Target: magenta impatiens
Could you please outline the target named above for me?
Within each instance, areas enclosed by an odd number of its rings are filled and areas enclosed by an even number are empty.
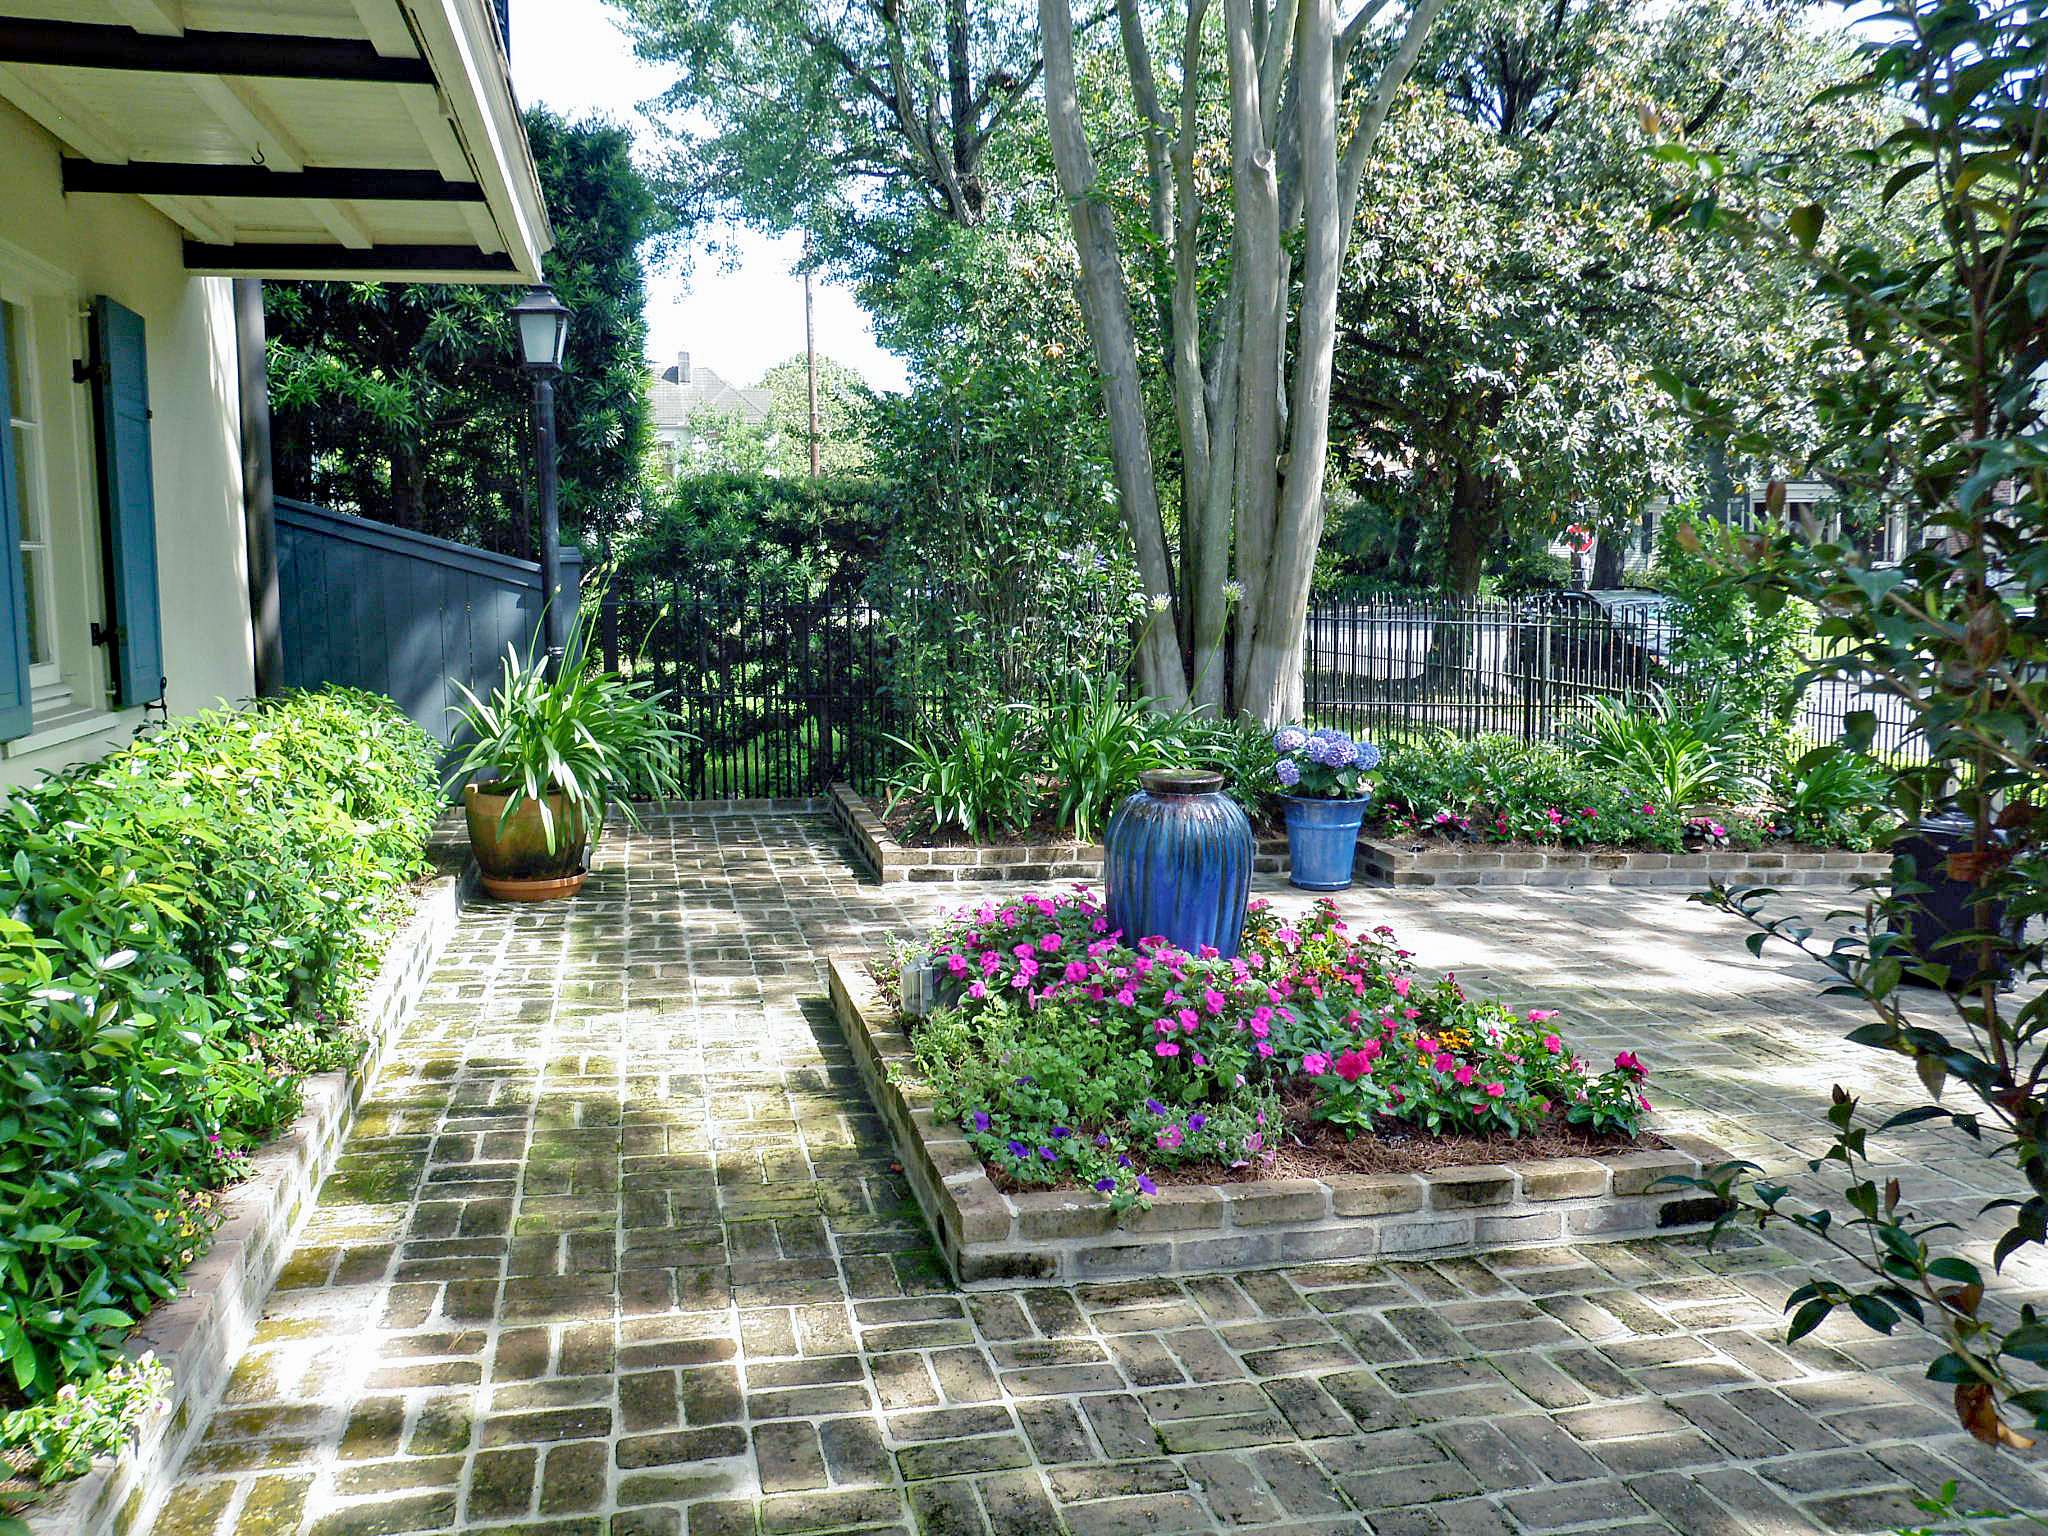
[[[1239,958],[1182,952],[1158,937],[1112,933],[1095,892],[1080,886],[963,909],[934,930],[929,949],[947,979],[950,1005],[916,1027],[912,1041],[946,1118],[959,1122],[972,1146],[995,1168],[1023,1184],[1089,1186],[1123,1204],[1145,1193],[1146,1171],[1189,1165],[1249,1166],[1269,1161],[1284,1099],[1355,1135],[1397,1121],[1433,1133],[1527,1135],[1552,1122],[1633,1134],[1646,1108],[1641,1060],[1625,1051],[1605,1073],[1577,1058],[1549,1024],[1557,1010],[1516,1011],[1467,996],[1451,976],[1431,982],[1411,972],[1389,929],[1352,933],[1327,899],[1286,925],[1266,902],[1254,902]]]

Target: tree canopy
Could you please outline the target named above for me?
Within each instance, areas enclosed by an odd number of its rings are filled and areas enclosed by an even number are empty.
[[[1336,383],[1340,475],[1359,495],[1364,516],[1414,555],[1403,574],[1435,576],[1463,596],[1475,592],[1483,563],[1510,544],[1546,542],[1571,521],[1613,530],[1631,526],[1650,496],[1697,497],[1705,451],[1659,382],[1673,370],[1783,401],[1770,433],[1778,462],[1809,458],[1816,441],[1808,394],[1816,374],[1848,363],[1812,350],[1819,320],[1786,278],[1648,227],[1647,212],[1659,196],[1644,114],[1801,161],[1807,181],[1843,175],[1866,115],[1846,105],[1814,110],[1808,98],[1850,74],[1850,50],[1789,16],[1737,0],[1694,0],[1660,11],[1599,1],[1525,9],[1464,0],[1438,22],[1427,85],[1401,103],[1367,194],[1342,304]]]
[[[396,525],[524,556],[534,554],[528,385],[520,373],[510,309],[521,290],[509,287],[272,282],[265,287],[277,486],[285,494]],[[569,123],[542,108],[524,116],[557,244],[543,259],[544,276],[572,314],[563,374],[556,384],[562,526],[566,536],[610,534],[624,523],[635,505],[647,435],[641,247],[662,225],[652,189],[633,164],[626,130],[600,121]]]

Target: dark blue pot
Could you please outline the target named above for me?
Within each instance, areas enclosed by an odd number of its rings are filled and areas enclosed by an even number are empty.
[[[1290,856],[1290,883],[1299,888],[1324,891],[1346,889],[1352,884],[1357,839],[1369,803],[1367,798],[1329,799],[1284,796]]]
[[[1190,954],[1211,945],[1226,959],[1237,955],[1247,910],[1254,853],[1254,835],[1244,811],[1220,792],[1224,776],[1215,772],[1156,770],[1139,775],[1143,788],[1123,802],[1111,817],[1105,837],[1104,876],[1108,922],[1130,946],[1143,937],[1161,936]]]

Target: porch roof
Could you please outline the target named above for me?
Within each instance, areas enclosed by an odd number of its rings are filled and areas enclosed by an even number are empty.
[[[61,142],[66,195],[140,197],[185,231],[185,265],[194,273],[251,277],[411,281],[538,282],[540,254],[552,244],[537,175],[514,102],[504,47],[488,0],[0,0],[0,96]]]

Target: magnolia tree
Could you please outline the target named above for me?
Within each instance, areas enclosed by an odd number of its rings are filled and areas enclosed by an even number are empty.
[[[1228,0],[1149,8],[1134,0],[1116,0],[1123,86],[1144,148],[1141,282],[1151,303],[1133,304],[1134,277],[1083,114],[1070,0],[1039,0],[1048,135],[1081,266],[1079,289],[1106,413],[1119,503],[1150,610],[1136,655],[1142,686],[1165,707],[1234,708],[1272,723],[1301,715],[1304,629],[1310,580],[1322,530],[1338,288],[1363,176],[1397,92],[1413,67],[1441,0],[1415,0],[1401,11],[1372,0],[1341,21],[1336,0]],[[1164,507],[1144,388],[1145,362],[1157,363],[1170,383],[1179,480],[1178,507]],[[1207,260],[1210,203],[1228,219],[1228,262]],[[1219,87],[1228,122],[1222,155],[1210,155],[1211,112]],[[1154,38],[1167,37],[1165,72],[1154,64]]]
[[[1929,238],[1897,254],[1839,227],[1832,198],[1771,213],[1773,188],[1797,167],[1705,152],[1676,133],[1659,151],[1690,183],[1664,211],[1664,222],[1714,232],[1751,254],[1801,271],[1859,365],[1819,390],[1815,404],[1834,472],[1851,487],[1927,529],[1934,540],[1893,568],[1872,568],[1854,547],[1804,527],[1753,539],[1730,574],[1768,606],[1794,595],[1814,602],[1828,651],[1816,670],[1888,692],[1907,705],[1930,762],[1902,776],[1895,809],[1903,818],[1948,802],[1969,818],[1974,836],[1943,871],[1970,894],[1965,930],[1932,945],[1910,940],[1921,886],[1902,873],[1841,931],[1765,913],[1766,892],[1717,892],[1712,899],[1759,924],[1752,948],[1775,936],[1813,954],[1872,1014],[1850,1039],[1912,1060],[1927,1099],[1876,1124],[1843,1088],[1834,1089],[1832,1147],[1812,1165],[1846,1175],[1845,1212],[1796,1204],[1786,1186],[1735,1164],[1712,1175],[1721,1192],[1762,1223],[1793,1222],[1837,1247],[1841,1259],[1792,1296],[1794,1338],[1841,1307],[1883,1332],[1917,1324],[1936,1339],[1928,1376],[1952,1385],[1958,1418],[1979,1440],[2019,1448],[2032,1443],[2020,1425],[2048,1428],[2048,1317],[1998,1292],[1998,1272],[2017,1259],[2038,1261],[2048,1237],[2048,947],[2037,934],[2048,909],[2048,402],[2048,110],[2042,86],[2048,19],[2029,6],[1902,0],[1875,11],[1864,74],[1838,92],[1885,104],[1904,120],[1868,154],[1869,174],[1901,216],[1932,225]],[[1874,1171],[1872,1139],[1923,1120],[1950,1124],[2004,1162],[2012,1188],[1984,1208],[2002,1228],[1988,1256],[1957,1250],[1949,1223],[1915,1214],[1910,1183]],[[1706,425],[1743,445],[1739,406],[1693,390],[1686,400]],[[1865,745],[1876,723],[1866,710],[1848,720]]]

